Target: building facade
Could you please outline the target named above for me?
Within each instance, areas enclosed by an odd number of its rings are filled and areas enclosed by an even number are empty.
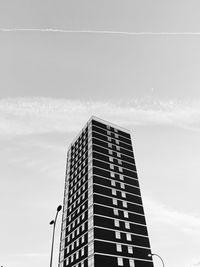
[[[153,267],[153,263],[152,258],[148,256],[151,251],[141,196],[130,135],[129,131],[95,117],[92,117],[68,149],[62,221],[59,261],[59,267],[116,267],[120,266],[129,267]]]

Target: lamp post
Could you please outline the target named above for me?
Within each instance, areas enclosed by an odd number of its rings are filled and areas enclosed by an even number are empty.
[[[59,212],[62,208],[62,207],[60,204],[57,208],[57,210],[56,214],[55,219],[50,222],[50,225],[53,225],[53,232],[52,239],[51,254],[50,263],[50,267],[52,267],[53,253],[54,243],[55,229],[57,218]]]
[[[153,253],[148,254],[149,258],[150,257],[156,256],[161,260],[163,267],[165,267],[163,259],[162,260],[161,256],[158,256],[160,255]]]

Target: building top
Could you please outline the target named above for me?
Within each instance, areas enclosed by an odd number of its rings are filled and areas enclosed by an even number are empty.
[[[126,132],[130,134],[130,130],[127,129],[119,126],[110,122],[107,121],[99,118],[95,116],[91,116],[91,117],[88,122],[89,124],[91,120],[95,120],[110,126],[114,128],[116,128],[124,132]]]
[[[107,121],[99,118],[95,116],[91,116],[87,123],[85,125],[79,132],[73,140],[70,145],[71,146],[73,145],[76,140],[79,136],[85,129],[90,123],[93,120],[97,121],[104,124],[108,125],[114,128],[118,128],[117,129],[127,133],[130,134],[130,130],[127,129],[119,126],[110,122]]]

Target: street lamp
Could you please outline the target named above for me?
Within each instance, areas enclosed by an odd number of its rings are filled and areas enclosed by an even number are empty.
[[[50,267],[52,267],[53,254],[54,242],[55,229],[57,218],[59,212],[62,208],[62,207],[60,204],[57,208],[57,210],[56,214],[55,219],[50,222],[50,225],[53,225],[53,232],[52,239],[51,254],[50,263]]]
[[[165,267],[163,259],[162,259],[160,255],[159,257],[159,255],[154,253],[150,253],[149,255],[148,253],[148,257],[151,257],[156,256],[161,260],[163,267]]]

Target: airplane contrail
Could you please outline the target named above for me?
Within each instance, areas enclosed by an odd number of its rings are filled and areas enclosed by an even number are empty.
[[[103,30],[67,30],[63,29],[45,28],[0,28],[0,32],[43,32],[62,33],[72,33],[95,34],[122,35],[200,35],[200,32],[151,32],[145,31],[137,32],[123,31]]]

